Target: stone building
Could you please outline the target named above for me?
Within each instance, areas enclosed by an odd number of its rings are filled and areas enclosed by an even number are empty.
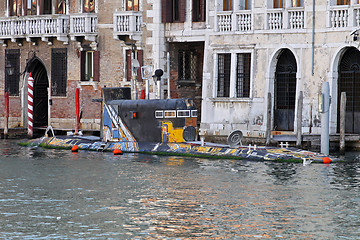
[[[0,108],[3,108],[3,94],[6,89],[10,94],[10,127],[26,125],[27,79],[31,71],[35,78],[35,122],[37,126],[51,125],[56,128],[75,129],[75,89],[80,87],[81,111],[81,128],[86,129],[99,129],[100,104],[91,100],[100,97],[100,88],[105,87],[131,86],[138,97],[145,84],[138,69],[136,85],[133,80],[132,59],[137,59],[141,67],[152,72],[159,68],[164,70],[162,97],[192,97],[200,110],[199,134],[209,140],[226,137],[234,130],[241,130],[246,136],[264,139],[268,125],[274,134],[286,133],[295,134],[299,120],[302,133],[316,134],[320,132],[321,123],[318,108],[318,96],[323,82],[329,82],[331,92],[330,121],[330,134],[338,133],[340,92],[346,91],[348,97],[346,129],[348,133],[360,134],[360,129],[357,124],[360,105],[359,83],[360,59],[358,32],[360,21],[360,2],[344,0],[322,0],[316,1],[298,0],[160,0],[5,0],[0,6],[0,53],[1,57],[0,63],[0,85]],[[155,82],[150,79],[150,98],[157,98]],[[300,96],[304,96],[301,118],[296,118]]]
[[[322,0],[318,1],[294,0],[265,0],[261,1],[239,0],[231,1],[215,0],[215,4],[208,2],[206,6],[207,12],[204,61],[203,80],[201,133],[209,138],[226,136],[235,129],[239,129],[247,136],[264,138],[268,124],[273,134],[294,134],[297,130],[298,121],[301,121],[301,132],[305,134],[320,134],[321,124],[318,108],[318,95],[324,82],[329,82],[331,99],[330,112],[330,134],[339,133],[339,104],[341,92],[347,92],[346,132],[360,134],[360,129],[356,123],[359,121],[360,93],[359,83],[360,57],[358,36],[360,9],[359,1]],[[295,117],[298,110],[298,99],[303,95],[302,113],[300,117]],[[267,108],[270,102],[269,115]]]

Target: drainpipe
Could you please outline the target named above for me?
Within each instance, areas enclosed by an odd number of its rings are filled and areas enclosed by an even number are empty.
[[[312,11],[312,55],[311,66],[312,76],[314,76],[314,46],[315,24],[315,0],[311,1],[313,2]]]

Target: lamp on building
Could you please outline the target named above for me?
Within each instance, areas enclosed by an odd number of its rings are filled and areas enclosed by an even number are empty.
[[[359,38],[359,31],[360,29],[355,29],[357,30],[353,30],[350,34],[350,36],[352,36],[353,37],[353,41],[357,41]]]
[[[7,75],[12,76],[14,73],[14,67],[11,67],[13,66],[9,63],[7,63],[5,67]]]

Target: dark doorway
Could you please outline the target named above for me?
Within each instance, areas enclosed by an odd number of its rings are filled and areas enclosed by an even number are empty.
[[[293,131],[294,129],[295,103],[296,89],[296,73],[297,71],[296,60],[294,56],[290,50],[286,49],[285,48],[279,56],[275,74],[274,95],[274,130],[281,131]]]
[[[360,51],[353,47],[346,50],[341,60],[339,65],[338,94],[338,112],[340,112],[340,106],[341,92],[346,92],[347,102],[346,101],[345,130],[346,133],[353,133],[360,134],[360,126],[359,122],[360,116]],[[338,113],[338,133],[339,131],[339,125],[340,117]]]
[[[34,94],[33,105],[34,103],[33,110],[33,127],[47,127],[48,123],[48,90],[49,84],[46,70],[43,64],[36,58],[32,60],[31,59],[31,63],[28,68],[28,72],[32,72],[32,75],[34,79]]]

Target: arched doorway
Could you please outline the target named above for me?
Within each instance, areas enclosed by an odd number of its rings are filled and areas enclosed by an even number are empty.
[[[290,50],[285,49],[279,54],[278,61],[276,67],[274,86],[274,130],[281,131],[293,131],[294,129],[295,103],[296,89],[296,75],[297,69],[296,60],[294,56]]]
[[[360,52],[356,47],[352,47],[347,49],[342,57],[339,66],[338,77],[338,112],[340,111],[340,106],[341,92],[346,92],[347,101],[346,106],[346,110],[345,133],[353,133],[360,134],[360,126],[359,122],[360,118]],[[339,132],[339,124],[340,118],[338,113],[338,130]]]
[[[46,127],[48,124],[48,91],[49,83],[47,75],[47,72],[45,67],[39,59],[35,58],[30,61],[29,67],[26,71],[31,72],[34,79],[33,108],[33,127]]]

